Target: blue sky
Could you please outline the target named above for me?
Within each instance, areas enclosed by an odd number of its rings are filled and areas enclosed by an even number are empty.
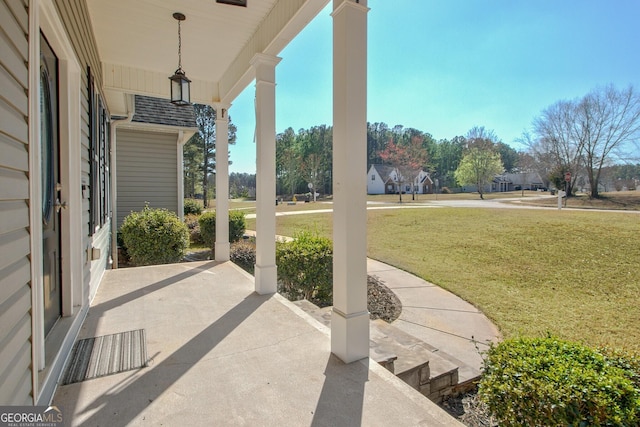
[[[517,149],[522,149],[515,141],[543,109],[560,100],[581,97],[594,88],[612,83],[619,88],[631,85],[640,91],[640,1],[633,0],[369,0],[368,31],[368,122],[385,122],[390,127],[398,124],[431,133],[436,140],[463,135],[473,126],[483,126],[494,131],[502,141]],[[283,59],[276,69],[276,133],[291,127],[296,131],[323,124],[332,125],[332,23],[331,2],[280,55]],[[230,147],[232,164],[229,171],[255,173],[254,114],[253,102],[255,87],[252,83],[234,102],[230,110],[231,120],[238,128],[236,145]]]

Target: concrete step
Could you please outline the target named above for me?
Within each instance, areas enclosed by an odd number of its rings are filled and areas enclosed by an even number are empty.
[[[378,348],[388,353],[394,353],[397,358],[394,364],[396,375],[408,384],[436,403],[440,403],[443,397],[453,392],[453,388],[458,384],[458,366],[443,358],[438,353],[434,353],[429,345],[392,325],[379,319],[371,322],[370,333],[371,344],[372,348]]]
[[[450,394],[458,383],[458,366],[437,352],[433,347],[396,327],[379,319],[370,322],[370,357],[437,404],[442,401],[443,396]],[[305,300],[294,302],[294,303],[321,323],[330,327],[331,307],[320,308]]]

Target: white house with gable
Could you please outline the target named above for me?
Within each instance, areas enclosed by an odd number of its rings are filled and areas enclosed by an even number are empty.
[[[428,172],[421,169],[410,172],[408,177],[403,177],[400,171],[396,167],[385,165],[374,165],[370,166],[367,176],[367,194],[397,194],[401,189],[403,193],[411,193],[415,191],[416,194],[426,194],[433,193],[433,182]]]

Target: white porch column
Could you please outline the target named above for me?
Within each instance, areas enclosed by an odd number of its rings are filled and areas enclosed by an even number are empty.
[[[188,140],[188,138],[185,138],[185,134],[183,130],[179,130],[177,138],[177,153],[177,162],[176,167],[178,172],[177,177],[177,213],[181,221],[184,221],[184,163],[183,165],[184,157],[184,146]]]
[[[275,259],[275,210],[276,188],[275,133],[275,68],[282,58],[257,53],[250,62],[254,68],[256,76],[256,143],[257,147],[256,184],[257,213],[256,218],[256,252],[255,277],[255,291],[260,294],[276,293],[277,289],[277,271]]]
[[[349,363],[369,356],[369,314],[367,308],[366,234],[367,213],[366,208],[366,157],[367,47],[367,0],[334,0],[333,21],[333,197],[334,204],[333,213],[333,310],[331,320],[331,351],[344,362]]]
[[[228,150],[228,111],[229,105],[219,104],[215,104],[216,116],[215,126],[216,128],[216,151],[215,160],[216,174],[215,178],[216,186],[216,221],[215,228],[216,232],[215,251],[215,261],[228,261],[230,257],[229,228],[229,164],[228,159],[229,155]]]

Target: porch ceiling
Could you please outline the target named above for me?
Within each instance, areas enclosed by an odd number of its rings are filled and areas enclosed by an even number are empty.
[[[103,70],[104,88],[112,114],[124,113],[127,107],[123,94],[134,93],[169,98],[169,78],[178,66],[178,45],[177,22],[172,16],[174,12],[182,12],[187,18],[181,25],[182,39],[182,66],[192,83],[192,101],[201,103],[230,102],[253,80],[254,76],[249,62],[256,53],[276,55],[319,13],[329,0],[249,0],[247,8],[218,3],[214,0],[86,0]]]

